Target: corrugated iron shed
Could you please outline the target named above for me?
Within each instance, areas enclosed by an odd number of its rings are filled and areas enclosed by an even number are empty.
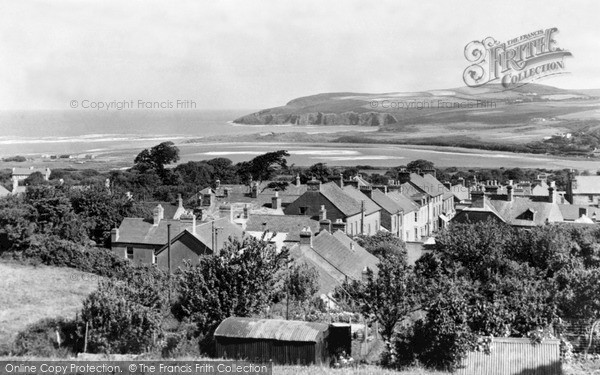
[[[267,319],[242,318],[238,317],[229,317],[222,322],[217,328],[214,334],[217,337],[260,339],[286,341],[309,342],[317,342],[323,337],[323,333],[328,331],[328,325],[320,323],[287,320]]]

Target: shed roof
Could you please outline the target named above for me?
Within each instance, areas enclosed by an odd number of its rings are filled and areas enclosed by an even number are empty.
[[[215,337],[246,338],[247,339],[265,339],[285,341],[317,342],[322,333],[328,330],[328,325],[321,323],[272,319],[263,319],[232,317],[228,317],[217,328],[214,334]]]

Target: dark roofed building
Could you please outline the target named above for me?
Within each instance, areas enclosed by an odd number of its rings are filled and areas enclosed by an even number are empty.
[[[241,240],[243,236],[243,232],[241,228],[235,224],[231,223],[227,218],[221,218],[216,220],[187,228],[178,235],[172,238],[171,243],[170,256],[168,252],[169,248],[166,240],[164,245],[155,252],[156,258],[156,262],[160,268],[173,271],[177,268],[183,266],[184,261],[188,261],[192,264],[197,264],[201,256],[217,254],[222,250],[228,241],[232,238]]]
[[[261,239],[266,230],[267,234],[266,238],[271,242],[276,244],[278,251],[287,243],[299,242],[300,239],[299,234],[303,228],[309,227],[313,233],[317,233],[320,229],[319,222],[307,216],[297,215],[278,215],[256,214],[251,214],[246,222],[245,231],[252,235]]]
[[[365,271],[369,269],[376,273],[378,269],[379,259],[371,254],[341,231],[337,231],[333,234],[324,229],[314,237],[312,231],[307,229],[300,233],[300,242],[290,249],[290,254],[295,262],[308,264],[315,267],[319,274],[319,294],[323,297],[330,297],[331,292],[345,281],[352,280],[361,280]]]
[[[253,362],[272,362],[278,364],[329,365],[330,352],[335,346],[329,344],[329,328],[327,324],[311,322],[273,319],[264,319],[229,317],[219,324],[214,334],[216,345],[217,357],[223,358],[249,360]]]
[[[320,221],[329,220],[333,223],[340,222],[345,225],[344,231],[350,235],[366,234],[371,235],[375,234],[379,230],[380,222],[380,208],[366,196],[356,189],[352,187],[341,188],[336,184],[332,182],[323,184],[319,181],[314,180],[307,183],[307,191],[283,210],[286,215],[305,215]]]

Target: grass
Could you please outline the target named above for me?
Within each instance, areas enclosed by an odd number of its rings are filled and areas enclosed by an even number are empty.
[[[93,291],[97,288],[98,276],[67,268],[60,268],[41,265],[36,266],[4,261],[0,261],[0,343],[10,343],[16,334],[30,324],[45,318],[63,317],[68,318],[74,317],[81,309],[83,300]]]

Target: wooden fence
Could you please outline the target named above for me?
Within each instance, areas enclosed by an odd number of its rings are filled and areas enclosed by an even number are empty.
[[[464,375],[558,375],[562,374],[560,360],[560,344],[559,340],[544,340],[539,344],[532,344],[531,340],[524,338],[494,338],[491,349],[491,353],[487,354],[483,352],[470,352],[464,362],[464,367],[458,370],[455,374]]]

